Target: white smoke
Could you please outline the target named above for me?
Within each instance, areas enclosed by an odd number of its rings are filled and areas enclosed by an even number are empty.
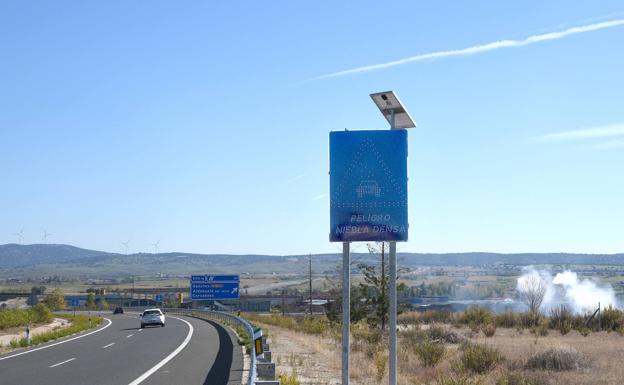
[[[618,307],[618,303],[612,286],[600,286],[593,281],[588,279],[579,279],[577,273],[567,270],[557,274],[553,277],[550,272],[543,270],[537,270],[529,266],[517,280],[517,290],[520,294],[524,290],[526,281],[531,278],[535,279],[539,278],[546,288],[544,300],[540,309],[545,310],[562,304],[567,305],[574,313],[582,313],[596,309],[599,303],[602,308],[610,306]]]

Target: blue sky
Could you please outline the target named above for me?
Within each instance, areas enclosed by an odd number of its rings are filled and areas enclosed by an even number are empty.
[[[481,251],[518,252],[624,252],[624,177],[624,75],[624,25],[611,25],[529,44],[487,49],[470,55],[456,54],[321,79],[326,75],[426,54],[466,49],[504,40],[522,41],[526,38],[624,19],[624,6],[618,1],[591,2],[539,1],[511,2],[397,2],[390,8],[383,2],[273,2],[178,3],[162,1],[121,2],[7,1],[0,3],[0,243],[17,242],[16,232],[24,228],[24,243],[41,243],[44,229],[53,234],[47,241],[122,252],[121,242],[130,239],[129,251],[152,251],[150,244],[159,240],[161,251],[297,254],[339,251],[339,245],[329,243],[328,174],[328,132],[333,129],[386,128],[387,124],[368,96],[372,92],[395,90],[419,125],[409,133],[410,241],[399,245],[399,251],[428,252]]]

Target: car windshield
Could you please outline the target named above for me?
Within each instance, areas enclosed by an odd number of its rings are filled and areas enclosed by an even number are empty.
[[[156,310],[148,310],[150,311],[146,311],[142,314],[147,315],[159,315],[161,314],[160,311]]]

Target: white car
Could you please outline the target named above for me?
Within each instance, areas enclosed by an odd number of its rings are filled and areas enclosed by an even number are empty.
[[[161,310],[157,308],[153,309],[146,309],[140,317],[141,319],[140,325],[142,329],[143,328],[148,325],[159,325],[163,327],[165,326],[165,317]]]

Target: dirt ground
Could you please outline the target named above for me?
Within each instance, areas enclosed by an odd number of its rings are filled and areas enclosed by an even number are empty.
[[[521,331],[510,329],[499,328],[493,337],[486,338],[482,333],[475,335],[466,328],[457,329],[449,328],[467,336],[470,340],[496,348],[504,355],[506,361],[487,375],[472,377],[485,385],[495,384],[498,377],[510,368],[522,368],[530,356],[554,347],[567,347],[575,349],[584,355],[589,363],[587,368],[572,371],[554,372],[520,370],[526,374],[534,374],[543,378],[545,383],[552,385],[624,385],[624,337],[617,333],[592,333],[586,337],[573,330],[563,337],[558,331],[550,330],[547,336],[537,338],[527,330]],[[263,329],[269,329],[269,340],[277,373],[290,373],[295,370],[302,385],[331,385],[340,384],[341,372],[340,344],[328,336],[316,336],[299,333],[273,326],[263,325]],[[425,368],[403,343],[399,340],[398,358],[399,366],[398,382],[402,385],[428,383],[435,383],[434,379],[440,374],[450,373],[458,355],[458,345],[447,345],[447,352],[445,358],[435,369]],[[351,382],[355,385],[373,385],[387,382],[387,368],[379,370],[377,363],[381,362],[382,367],[388,358],[383,351],[367,351],[366,347],[352,345],[351,364]]]

